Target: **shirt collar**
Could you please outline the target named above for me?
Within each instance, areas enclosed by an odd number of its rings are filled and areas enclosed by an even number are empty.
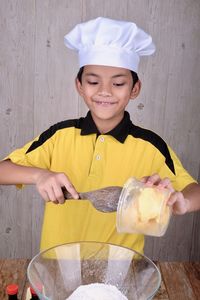
[[[124,143],[125,140],[129,133],[129,129],[132,122],[131,122],[129,113],[126,111],[125,110],[124,116],[120,123],[113,129],[105,134],[105,135],[109,135],[113,137],[119,141],[119,142]],[[81,128],[81,135],[97,134],[97,136],[101,134],[97,128],[95,123],[94,122],[90,111],[89,111],[83,121]]]

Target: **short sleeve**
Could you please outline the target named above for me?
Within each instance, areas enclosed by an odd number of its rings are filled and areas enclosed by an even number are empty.
[[[175,190],[179,191],[183,190],[186,186],[192,183],[196,183],[195,179],[193,178],[183,166],[181,162],[173,150],[168,146],[169,151],[174,168],[174,173],[167,165],[166,163],[162,164],[158,172],[161,178],[167,177],[170,178],[170,179]]]
[[[49,169],[50,168],[52,152],[53,150],[53,144],[51,139],[47,140],[46,142],[39,145],[38,140],[39,142],[39,136],[32,141],[26,144],[21,148],[17,149],[12,152],[3,160],[8,159],[9,159],[14,163],[25,166],[36,167],[47,169]],[[35,147],[32,145],[36,145]]]

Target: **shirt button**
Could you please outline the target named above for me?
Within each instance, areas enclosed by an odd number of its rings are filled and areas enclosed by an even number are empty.
[[[100,155],[96,155],[96,160],[100,160],[101,158],[101,156]]]
[[[103,136],[101,136],[100,139],[101,142],[105,142],[103,141],[105,140]]]

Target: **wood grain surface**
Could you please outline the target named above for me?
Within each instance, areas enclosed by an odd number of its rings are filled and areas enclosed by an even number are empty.
[[[156,264],[160,270],[162,279],[161,285],[157,293],[153,299],[156,300],[196,300],[200,299],[200,262],[194,262],[193,263],[187,262],[157,262]],[[15,283],[19,285],[19,300],[26,300],[27,288],[29,287],[29,283],[26,276],[26,272],[28,264],[30,260],[24,259],[8,259],[4,260],[0,260],[0,299],[4,300],[8,299],[5,293],[6,286],[11,283]]]

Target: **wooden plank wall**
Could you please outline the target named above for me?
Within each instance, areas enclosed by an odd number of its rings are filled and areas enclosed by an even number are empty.
[[[199,154],[200,144],[200,107],[199,103],[200,87],[200,65],[199,61],[200,47],[200,2],[196,0],[174,0],[169,1],[151,0],[58,0],[1,0],[0,7],[0,155],[1,159],[12,150],[21,146],[54,123],[64,119],[85,115],[87,109],[82,101],[77,95],[74,88],[74,80],[78,67],[76,56],[73,52],[66,49],[63,43],[63,37],[76,23],[99,16],[103,16],[134,21],[144,29],[151,33],[157,47],[156,55],[148,59],[144,58],[141,64],[139,74],[142,84],[142,91],[137,100],[127,106],[133,122],[144,127],[154,130],[164,138],[176,152],[181,159],[185,167],[196,179],[200,180],[200,158]],[[0,186],[0,258],[16,257],[29,258],[38,252],[43,210],[43,203],[33,187],[29,187],[20,192],[13,187]],[[162,238],[147,238],[145,252],[150,258],[162,260],[200,260],[200,213],[194,213],[179,217],[173,217],[167,234]]]

